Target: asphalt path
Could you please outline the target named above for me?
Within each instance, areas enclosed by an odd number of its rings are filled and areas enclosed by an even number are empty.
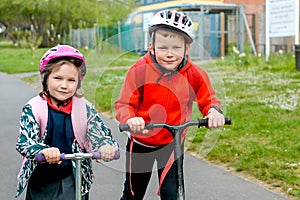
[[[198,158],[188,153],[185,153],[184,168],[186,199],[189,200],[287,200],[289,199],[277,193],[271,191],[261,185],[252,182]],[[21,81],[13,75],[7,75],[0,72],[0,108],[1,112],[0,119],[0,134],[1,138],[0,143],[1,158],[0,173],[0,200],[10,200],[15,199],[16,190],[17,176],[21,163],[21,158],[15,149],[15,145],[18,133],[19,121],[22,107],[29,99],[38,93],[38,89],[31,86]],[[125,146],[126,136],[118,131],[118,125],[116,121],[107,118],[103,116],[103,120],[112,130],[114,138],[119,142],[121,151],[121,156],[120,160],[109,162],[93,163],[95,175],[95,180],[91,192],[90,199],[119,200],[122,193],[124,178]],[[157,192],[158,184],[156,173],[154,173],[144,200],[158,200]],[[24,195],[17,199],[24,199]]]

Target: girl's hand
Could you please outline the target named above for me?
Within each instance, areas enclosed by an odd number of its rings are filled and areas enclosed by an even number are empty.
[[[141,117],[135,117],[128,119],[126,122],[126,124],[128,124],[130,128],[131,132],[136,133],[140,133],[147,134],[148,132],[148,130],[144,129],[145,127],[145,122],[143,118]]]
[[[105,146],[100,147],[99,151],[101,155],[101,160],[106,161],[106,162],[109,161],[113,160],[115,155],[116,150],[117,150],[115,146],[107,145],[103,145]],[[100,162],[99,158],[98,160],[95,161]]]
[[[60,152],[58,148],[52,147],[51,148],[47,148],[42,150],[43,151],[39,152],[43,154],[45,158],[47,163],[52,164],[59,164],[63,161],[60,161]]]
[[[224,126],[225,122],[225,119],[223,114],[222,114],[214,108],[211,108],[208,113],[204,118],[204,119],[208,119],[208,128],[218,128]]]

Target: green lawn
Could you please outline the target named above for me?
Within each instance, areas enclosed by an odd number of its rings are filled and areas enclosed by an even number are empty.
[[[216,130],[212,130],[191,128],[187,136],[186,143],[187,149],[212,162],[244,176],[253,181],[258,180],[267,184],[270,188],[281,192],[293,199],[300,199],[300,126],[300,110],[299,106],[300,88],[300,71],[295,70],[295,57],[291,54],[272,54],[268,63],[263,57],[254,57],[250,55],[238,55],[233,53],[224,59],[219,59],[203,66],[209,74],[226,111],[226,115],[232,117],[232,125]],[[111,104],[117,97],[127,69],[139,56],[129,53],[119,52],[111,49],[107,51],[103,50],[101,52],[87,51],[81,51],[86,55],[88,66],[88,73],[83,83],[86,93],[86,97],[95,104],[99,112],[108,113],[113,117],[114,111]],[[40,57],[46,50],[41,48],[33,52],[21,49],[0,48],[0,71],[8,73],[17,73],[37,71]],[[39,81],[38,75],[34,75],[23,79],[38,87]],[[193,119],[199,118],[199,113],[194,110]]]

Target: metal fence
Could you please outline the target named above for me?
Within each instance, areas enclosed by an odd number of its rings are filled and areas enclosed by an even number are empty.
[[[245,38],[244,23],[241,16],[243,11],[241,7],[233,6],[206,6],[202,5],[197,7],[185,9],[181,8],[183,12],[189,15],[195,24],[195,38],[190,50],[190,56],[194,59],[205,59],[207,58],[224,56],[228,51],[229,44],[235,44],[242,53]],[[143,52],[148,49],[149,37],[145,24],[142,22],[148,21],[142,18],[150,15],[143,13],[138,13],[134,16],[141,19],[138,23],[133,19],[128,24],[120,24],[104,27],[95,26],[93,29],[72,30],[70,37],[71,44],[77,47],[92,48],[99,46],[104,42],[107,42],[123,50],[128,51]],[[153,10],[148,12],[158,12]]]

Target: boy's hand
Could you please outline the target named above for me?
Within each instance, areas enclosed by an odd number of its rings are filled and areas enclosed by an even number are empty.
[[[60,152],[58,148],[52,147],[51,148],[47,148],[43,149],[40,153],[42,153],[43,154],[45,158],[47,163],[52,164],[59,164],[63,161],[60,161]]]
[[[113,160],[115,155],[116,150],[117,150],[115,146],[107,145],[103,145],[105,146],[100,147],[99,151],[101,155],[101,160],[106,161],[106,162],[109,161]],[[95,161],[100,162],[100,160],[98,159]]]
[[[224,126],[225,122],[225,119],[223,114],[222,114],[214,108],[210,108],[210,110],[209,110],[207,115],[203,118],[206,119],[208,119],[208,128],[218,128]]]
[[[148,130],[144,129],[145,127],[145,122],[142,117],[135,117],[128,119],[126,122],[126,124],[128,124],[130,128],[131,132],[136,133],[140,133],[147,134],[148,132]]]

